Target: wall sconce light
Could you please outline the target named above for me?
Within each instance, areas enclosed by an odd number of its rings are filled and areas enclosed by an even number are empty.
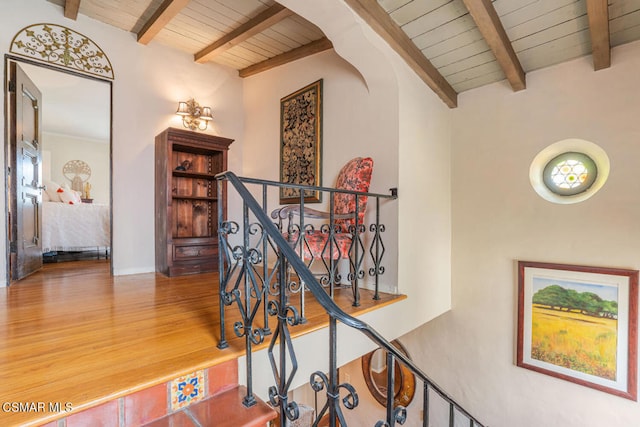
[[[203,131],[207,129],[208,123],[213,119],[210,107],[202,107],[192,98],[185,102],[179,102],[178,108],[175,114],[182,116],[182,119],[184,127],[194,130],[198,129]]]

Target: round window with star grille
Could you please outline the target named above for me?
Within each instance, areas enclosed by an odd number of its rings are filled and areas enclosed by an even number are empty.
[[[586,200],[595,194],[604,184],[608,177],[610,166],[609,159],[605,151],[597,145],[588,141],[576,138],[559,141],[550,145],[541,151],[534,159],[530,167],[529,176],[532,187],[543,198],[551,202],[561,204],[569,204],[576,203]]]
[[[557,194],[564,196],[569,196],[581,193],[589,189],[595,181],[597,176],[597,167],[594,161],[590,157],[583,153],[575,152],[568,152],[559,155],[550,160],[545,167],[543,171],[543,180],[548,189]]]

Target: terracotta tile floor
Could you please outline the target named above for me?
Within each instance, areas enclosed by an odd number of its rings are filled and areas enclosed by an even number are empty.
[[[276,412],[268,405],[261,401],[249,408],[242,407],[242,400],[246,393],[246,387],[239,386],[189,406],[185,409],[148,424],[143,427],[204,427],[208,426],[223,427],[254,427],[263,426],[276,417]]]

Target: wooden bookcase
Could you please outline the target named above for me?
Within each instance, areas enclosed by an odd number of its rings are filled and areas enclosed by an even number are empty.
[[[171,276],[217,271],[218,264],[217,215],[219,202],[226,209],[226,201],[218,197],[215,175],[227,169],[227,154],[231,139],[175,128],[169,128],[155,137],[155,243],[156,271]]]

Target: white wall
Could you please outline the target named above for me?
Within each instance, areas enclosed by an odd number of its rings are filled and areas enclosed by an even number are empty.
[[[640,154],[640,98],[638,94],[638,71],[640,67],[640,42],[613,49],[611,68],[594,72],[590,56],[528,74],[526,90],[514,94],[503,82],[461,94],[459,107],[454,113],[453,144],[453,310],[403,338],[408,350],[419,364],[482,421],[494,427],[616,426],[627,427],[640,425],[640,407],[634,402],[515,366],[517,277],[516,260],[536,261],[640,269],[640,226],[640,170],[637,165]],[[551,143],[572,137],[590,140],[604,149],[612,162],[609,180],[598,193],[584,202],[571,205],[552,204],[539,197],[529,185],[529,164],[537,153]]]
[[[6,13],[0,14],[0,52],[7,53],[14,34],[30,24],[49,22],[67,26],[89,37],[105,51],[114,69],[115,77],[113,84],[113,246],[113,264],[115,275],[154,271],[154,196],[154,137],[168,126],[182,126],[174,114],[178,101],[194,97],[202,104],[211,106],[214,114],[214,125],[208,132],[235,139],[230,151],[229,167],[241,171],[242,134],[243,130],[242,83],[235,70],[209,63],[202,65],[195,64],[191,55],[163,47],[153,41],[147,47],[137,43],[134,35],[79,15],[78,21],[64,19],[61,7],[39,0],[3,0],[2,7]],[[5,254],[6,240],[3,230],[0,240],[0,253]],[[6,271],[6,261],[3,255],[0,259],[0,271]],[[2,217],[1,229],[7,230]],[[5,209],[3,197],[0,206]]]
[[[399,206],[399,272],[398,283],[401,291],[411,298],[411,309],[402,312],[398,323],[406,325],[406,331],[435,317],[451,307],[451,111],[400,59],[395,61],[400,89],[399,134],[399,169],[400,173]]]

